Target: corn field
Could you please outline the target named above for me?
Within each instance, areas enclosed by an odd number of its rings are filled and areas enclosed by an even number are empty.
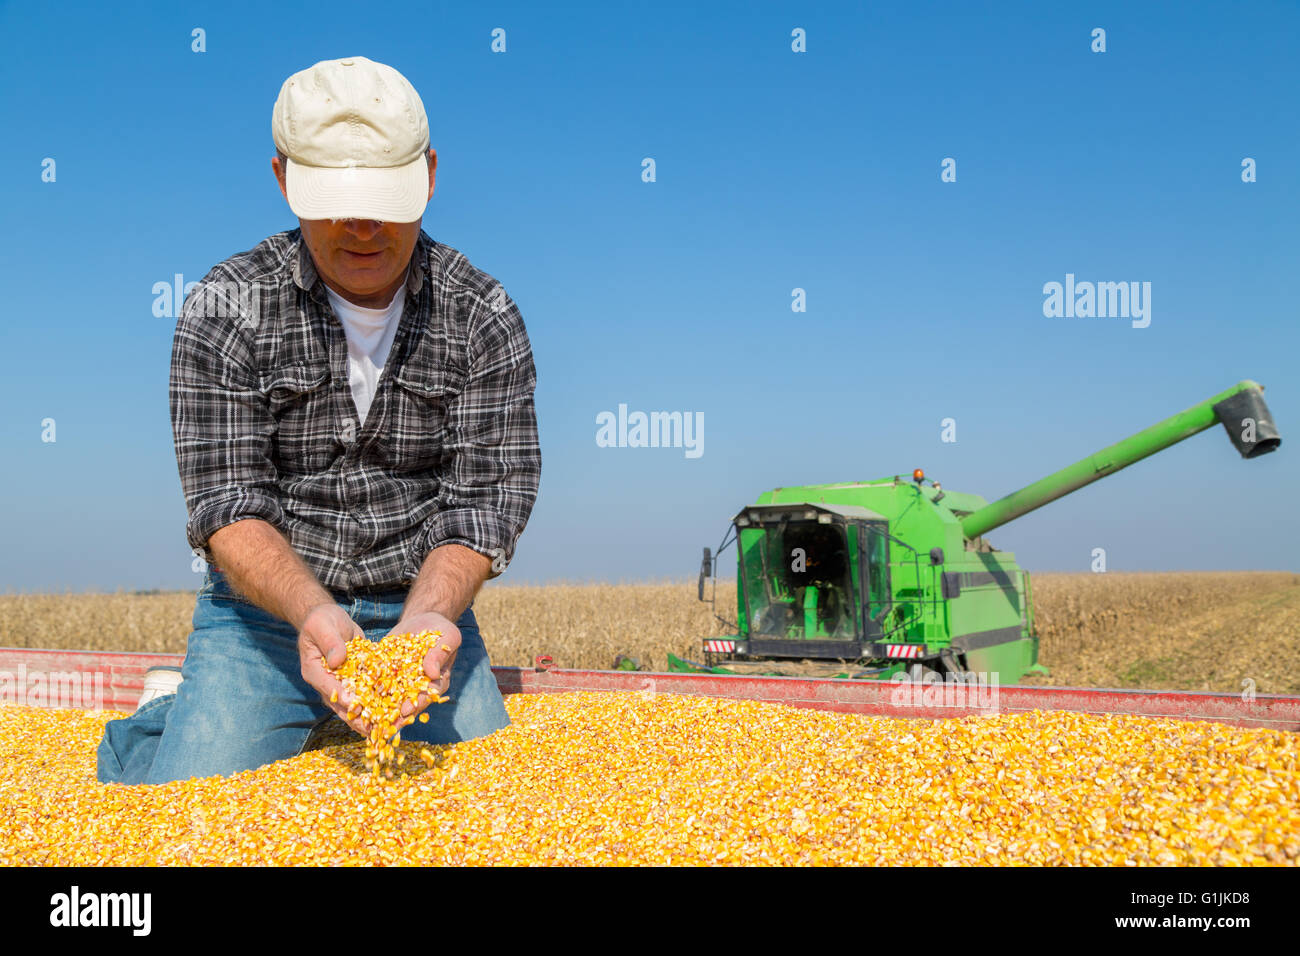
[[[1285,572],[1114,573],[1033,575],[1041,660],[1053,671],[1049,678],[1029,678],[1025,682],[1073,686],[1240,691],[1249,686],[1259,693],[1300,693],[1300,574]],[[701,638],[728,631],[697,598],[694,581],[630,584],[487,585],[473,606],[494,664],[529,666],[537,655],[549,654],[560,667],[609,668],[620,653],[634,657],[649,670],[665,670],[667,652],[698,660]],[[194,604],[194,592],[132,593],[108,594],[0,594],[0,646],[183,653]],[[734,583],[718,582],[718,613],[734,621]]]

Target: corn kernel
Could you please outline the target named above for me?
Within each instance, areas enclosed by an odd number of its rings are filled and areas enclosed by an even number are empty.
[[[95,748],[109,714],[0,706],[0,865],[338,865],[342,864],[753,865],[1177,865],[1300,864],[1300,733],[1141,717],[1039,712],[942,720],[898,719],[797,709],[751,701],[639,693],[509,695],[510,727],[451,747],[356,740],[238,774],[140,788],[95,783]],[[397,754],[378,776],[368,771],[371,752]]]
[[[421,692],[429,694],[435,703],[445,702],[424,672],[423,661],[441,635],[438,630],[388,635],[376,643],[362,637],[353,638],[346,646],[346,658],[339,668],[333,669],[326,665],[355,696],[347,712],[350,720],[359,709],[360,716],[371,724],[366,757],[370,769],[376,776],[383,772],[385,779],[392,779],[391,764],[396,753],[391,743],[400,741],[400,729],[410,722],[400,714],[403,704],[415,704]],[[338,699],[335,691],[330,700]]]

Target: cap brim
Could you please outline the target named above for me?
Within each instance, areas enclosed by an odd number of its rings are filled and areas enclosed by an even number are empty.
[[[346,167],[342,168],[305,166],[288,159],[286,167],[287,193],[288,202],[295,215],[306,220],[345,219],[365,219],[401,223],[420,220],[427,205],[429,185],[427,156],[422,155],[406,166],[381,168],[363,167]]]

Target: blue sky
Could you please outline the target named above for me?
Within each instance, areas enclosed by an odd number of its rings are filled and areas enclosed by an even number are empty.
[[[0,4],[3,343],[0,591],[194,587],[166,400],[173,319],[153,316],[154,282],[199,279],[217,262],[297,224],[271,177],[270,109],[285,77],[320,60],[359,54],[399,68],[422,94],[440,161],[423,229],[500,280],[522,310],[534,346],[544,467],[539,501],[506,581],[629,580],[690,575],[741,506],[771,486],[874,478],[922,467],[950,488],[996,498],[1247,377],[1263,382],[1285,442],[1276,454],[1245,463],[1216,428],[989,535],[1031,570],[1088,570],[1093,547],[1106,547],[1111,570],[1300,568],[1298,312],[1300,9],[1294,4],[957,3],[873,4],[417,4],[365,7],[329,3]],[[1124,318],[1044,318],[1042,285],[1070,274],[1083,280],[1151,282],[1151,325],[1140,330]],[[596,447],[596,415],[619,407],[704,413],[704,451]],[[957,182],[940,182],[944,158],[957,160]],[[792,29],[806,30],[807,53],[791,52]],[[1241,182],[1242,158],[1256,160],[1257,182]],[[807,312],[791,312],[792,289],[806,289]],[[940,442],[945,417],[957,420],[957,442]],[[207,52],[191,52],[192,28],[205,29]],[[490,51],[492,29],[506,30],[506,53]],[[57,181],[41,182],[43,158],[57,160]],[[1106,29],[1106,53],[1091,52],[1093,28]],[[56,419],[57,442],[40,441],[44,418]],[[657,182],[641,181],[643,158],[655,159]]]

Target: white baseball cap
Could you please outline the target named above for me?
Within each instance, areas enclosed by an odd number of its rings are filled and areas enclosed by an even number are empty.
[[[303,220],[366,219],[390,222],[414,222],[422,217],[429,195],[427,156],[430,140],[426,111],[416,90],[398,70],[362,56],[323,61],[292,75],[283,84],[273,110],[272,131],[276,147],[286,155],[287,199],[294,214]]]

